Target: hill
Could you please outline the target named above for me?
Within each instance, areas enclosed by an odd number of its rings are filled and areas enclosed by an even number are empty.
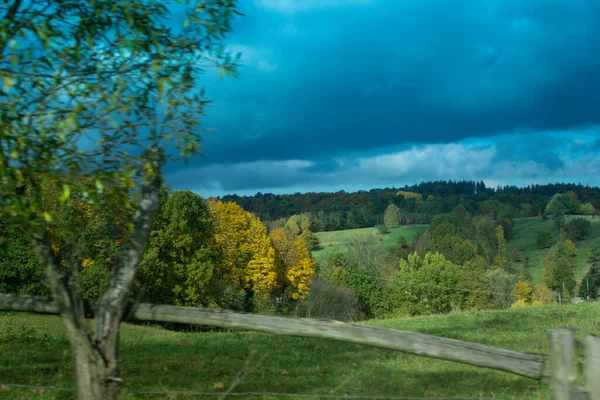
[[[548,249],[540,249],[537,245],[537,235],[541,232],[551,232],[556,240],[557,233],[551,220],[547,220],[541,221],[536,218],[520,218],[513,220],[514,226],[511,239],[507,243],[507,248],[509,255],[515,248],[520,254],[522,259],[529,255],[530,259],[530,267],[525,266],[523,261],[516,262],[514,261],[510,264],[514,272],[518,272],[528,270],[536,282],[542,282],[546,263],[545,259],[548,253]],[[575,265],[574,269],[576,281],[579,282],[588,270],[590,266],[587,262],[587,255],[592,244],[600,235],[600,219],[595,217],[585,217],[591,224],[590,235],[585,239],[574,243],[577,249],[574,255],[575,261]],[[566,216],[564,221],[568,222],[575,218],[582,218],[582,216]]]
[[[203,332],[189,333],[168,331],[162,328],[124,324],[121,343],[122,367],[125,391],[124,399],[145,398],[165,398],[164,395],[134,395],[134,391],[181,391],[212,392],[226,390],[252,351],[256,351],[247,376],[233,392],[262,392],[378,396],[453,397],[460,396],[511,399],[532,399],[549,398],[549,385],[506,373],[378,349],[324,340],[269,336],[265,334],[242,332]],[[589,333],[600,334],[600,326],[595,322],[600,311],[600,303],[587,303],[577,305],[532,307],[527,309],[460,313],[404,319],[372,320],[368,324],[484,343],[524,351],[547,353],[546,330],[552,327],[576,326],[582,328],[577,334],[580,338]],[[0,399],[67,399],[70,393],[2,387],[2,384],[12,383],[67,388],[73,387],[69,348],[59,317],[16,313],[0,313]],[[250,399],[276,399],[272,396],[235,396]],[[188,398],[174,395],[170,398]]]
[[[353,238],[365,235],[370,236],[376,234],[376,229],[372,227],[370,228],[363,228],[324,232],[317,232],[316,235],[319,240],[321,249],[312,252],[313,257],[317,259],[331,247],[340,246]],[[398,237],[403,236],[407,239],[408,243],[412,243],[417,234],[427,229],[428,225],[423,224],[421,225],[409,225],[391,228],[389,233],[383,236],[383,240],[380,245],[394,247],[397,243]]]

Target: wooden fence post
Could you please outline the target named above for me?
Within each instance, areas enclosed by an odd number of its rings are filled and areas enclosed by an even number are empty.
[[[564,328],[557,328],[549,331],[550,343],[551,382],[551,388],[554,396],[554,400],[573,400],[575,396],[572,396],[571,387],[577,379],[577,356],[575,339],[572,330]]]
[[[588,335],[585,344],[585,365],[586,387],[588,394],[588,400],[600,400],[600,337],[592,335]]]

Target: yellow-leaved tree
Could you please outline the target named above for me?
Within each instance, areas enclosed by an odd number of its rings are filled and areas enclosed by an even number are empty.
[[[279,274],[279,287],[282,292],[294,300],[305,298],[309,293],[311,283],[316,271],[316,264],[307,247],[306,241],[292,230],[284,228],[277,228],[270,233],[271,242],[275,250],[276,262]]]
[[[219,200],[208,200],[208,207],[214,226],[214,242],[215,250],[218,255],[217,264],[217,273],[224,279],[239,285],[255,294],[268,298],[277,285],[277,271],[275,263],[275,252],[271,244],[265,228],[257,217],[243,209],[238,205],[232,202],[223,202]]]

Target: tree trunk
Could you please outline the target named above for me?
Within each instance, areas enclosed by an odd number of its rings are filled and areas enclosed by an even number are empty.
[[[75,338],[70,338],[71,348],[73,352],[76,386],[76,394],[78,400],[117,400],[119,397],[119,380],[118,356],[117,352],[108,353],[99,349],[95,349],[91,352]],[[102,346],[105,351],[107,346]]]

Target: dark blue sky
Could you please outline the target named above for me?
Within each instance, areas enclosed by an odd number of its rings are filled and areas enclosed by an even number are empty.
[[[220,80],[209,74],[203,83],[213,101],[202,126],[218,130],[205,133],[204,156],[193,159],[187,167],[177,164],[169,166],[167,180],[175,189],[191,189],[205,196],[238,193],[352,190],[408,184],[435,179],[483,179],[491,185],[565,181],[600,185],[600,0],[241,0],[244,17],[237,20],[227,43],[232,52],[242,52],[243,67],[239,71],[239,78]]]

